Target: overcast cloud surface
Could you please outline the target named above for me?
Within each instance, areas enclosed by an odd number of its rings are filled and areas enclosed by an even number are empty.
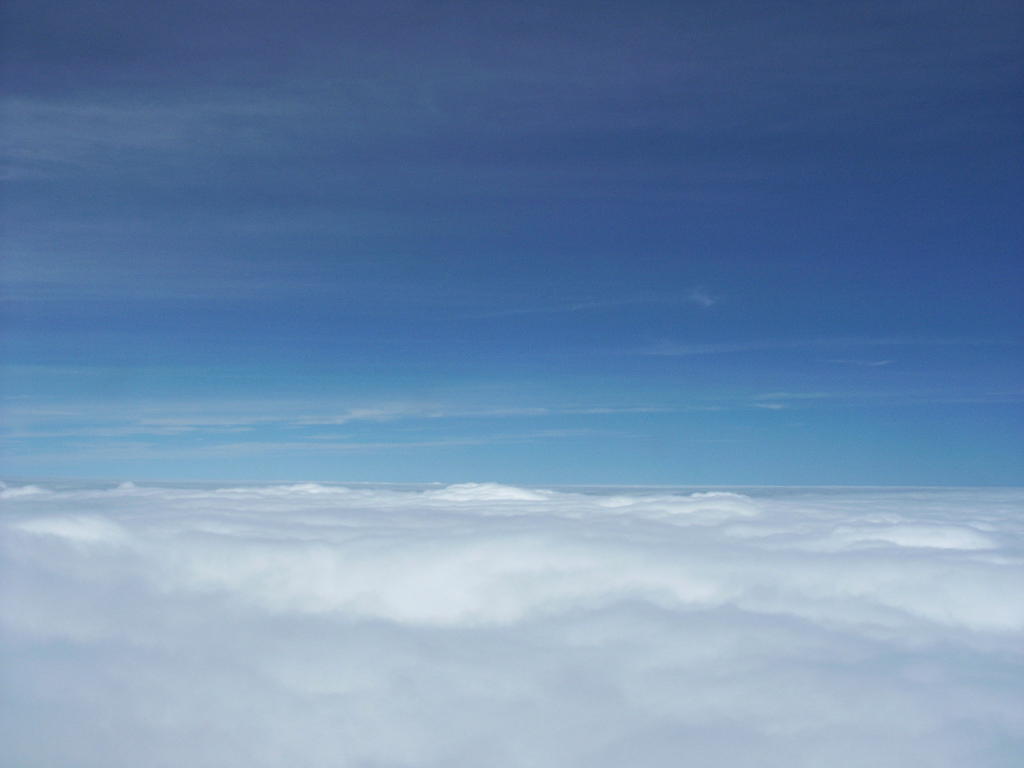
[[[9,765],[92,766],[616,766],[1018,766],[1024,744],[1022,504],[1020,489],[747,489],[737,492],[647,488],[546,490],[489,484],[387,486],[138,487],[127,483],[117,488],[5,486],[0,546],[0,635],[4,698],[1,736]]]

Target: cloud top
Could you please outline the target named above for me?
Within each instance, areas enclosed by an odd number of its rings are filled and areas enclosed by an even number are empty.
[[[415,487],[302,484],[240,487],[161,487],[124,484],[114,488],[1,487],[6,509],[1,531],[0,637],[7,691],[13,705],[0,734],[16,762],[74,766],[167,765],[520,766],[723,764],[736,766],[962,764],[1007,767],[1021,750],[1024,605],[1017,597],[1024,570],[1019,512],[1024,492],[1011,489],[749,489],[742,492],[669,489],[537,489],[486,483]]]

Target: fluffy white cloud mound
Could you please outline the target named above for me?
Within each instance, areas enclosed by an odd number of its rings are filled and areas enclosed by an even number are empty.
[[[216,488],[136,486],[126,482],[114,489],[0,485],[0,640],[5,764],[117,768],[121,766],[543,767],[601,766],[1017,766],[1024,753],[1024,490],[751,489],[744,492],[623,489],[546,490],[479,483],[414,488],[316,485]]]

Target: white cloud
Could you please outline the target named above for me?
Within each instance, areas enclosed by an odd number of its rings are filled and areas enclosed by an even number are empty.
[[[550,490],[482,483],[451,486],[325,486],[49,488],[0,486],[5,512],[0,531],[0,645],[8,704],[0,733],[11,763],[68,766],[571,766],[906,766],[1012,766],[1024,747],[1022,664],[1024,552],[1019,514],[1024,491],[1008,489],[775,489],[699,492],[632,489]]]
[[[865,367],[882,367],[890,365],[893,361],[886,359],[875,359],[871,360],[857,359],[833,359],[829,361],[838,364]]]
[[[718,303],[719,299],[703,288],[696,288],[687,293],[687,301],[698,306],[708,308]]]
[[[695,287],[684,293],[623,295],[612,297],[576,298],[553,303],[533,304],[488,309],[487,311],[474,313],[474,318],[489,318],[522,315],[573,313],[592,311],[604,311],[648,305],[678,305],[687,304],[707,308],[718,303],[720,299],[702,287]]]
[[[1018,346],[1019,342],[1011,339],[957,338],[836,338],[775,339],[711,343],[690,343],[664,339],[631,351],[636,354],[673,357],[678,356],[712,355],[787,350],[846,348],[899,347],[937,347],[954,346],[977,347],[1000,346]],[[868,361],[867,365],[886,365],[890,360]],[[857,361],[849,359],[833,359],[837,363],[852,363]]]
[[[754,399],[771,401],[776,400],[807,400],[826,399],[836,397],[834,393],[820,392],[769,392],[756,395]]]

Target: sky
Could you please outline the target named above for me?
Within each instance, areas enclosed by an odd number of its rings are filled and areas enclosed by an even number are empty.
[[[1019,485],[1024,477],[1021,329],[1021,8],[1016,2],[531,2],[106,2],[9,0],[3,9],[4,171],[1,384],[4,477],[200,480],[688,484]]]
[[[905,768],[1016,768],[1024,751],[1024,626],[1021,489],[774,489],[770,491],[673,493],[649,489],[552,491],[485,483],[423,486],[62,484],[0,486],[0,735],[8,764],[80,768],[269,768],[283,765],[352,768],[585,768],[719,766],[742,768]]]

